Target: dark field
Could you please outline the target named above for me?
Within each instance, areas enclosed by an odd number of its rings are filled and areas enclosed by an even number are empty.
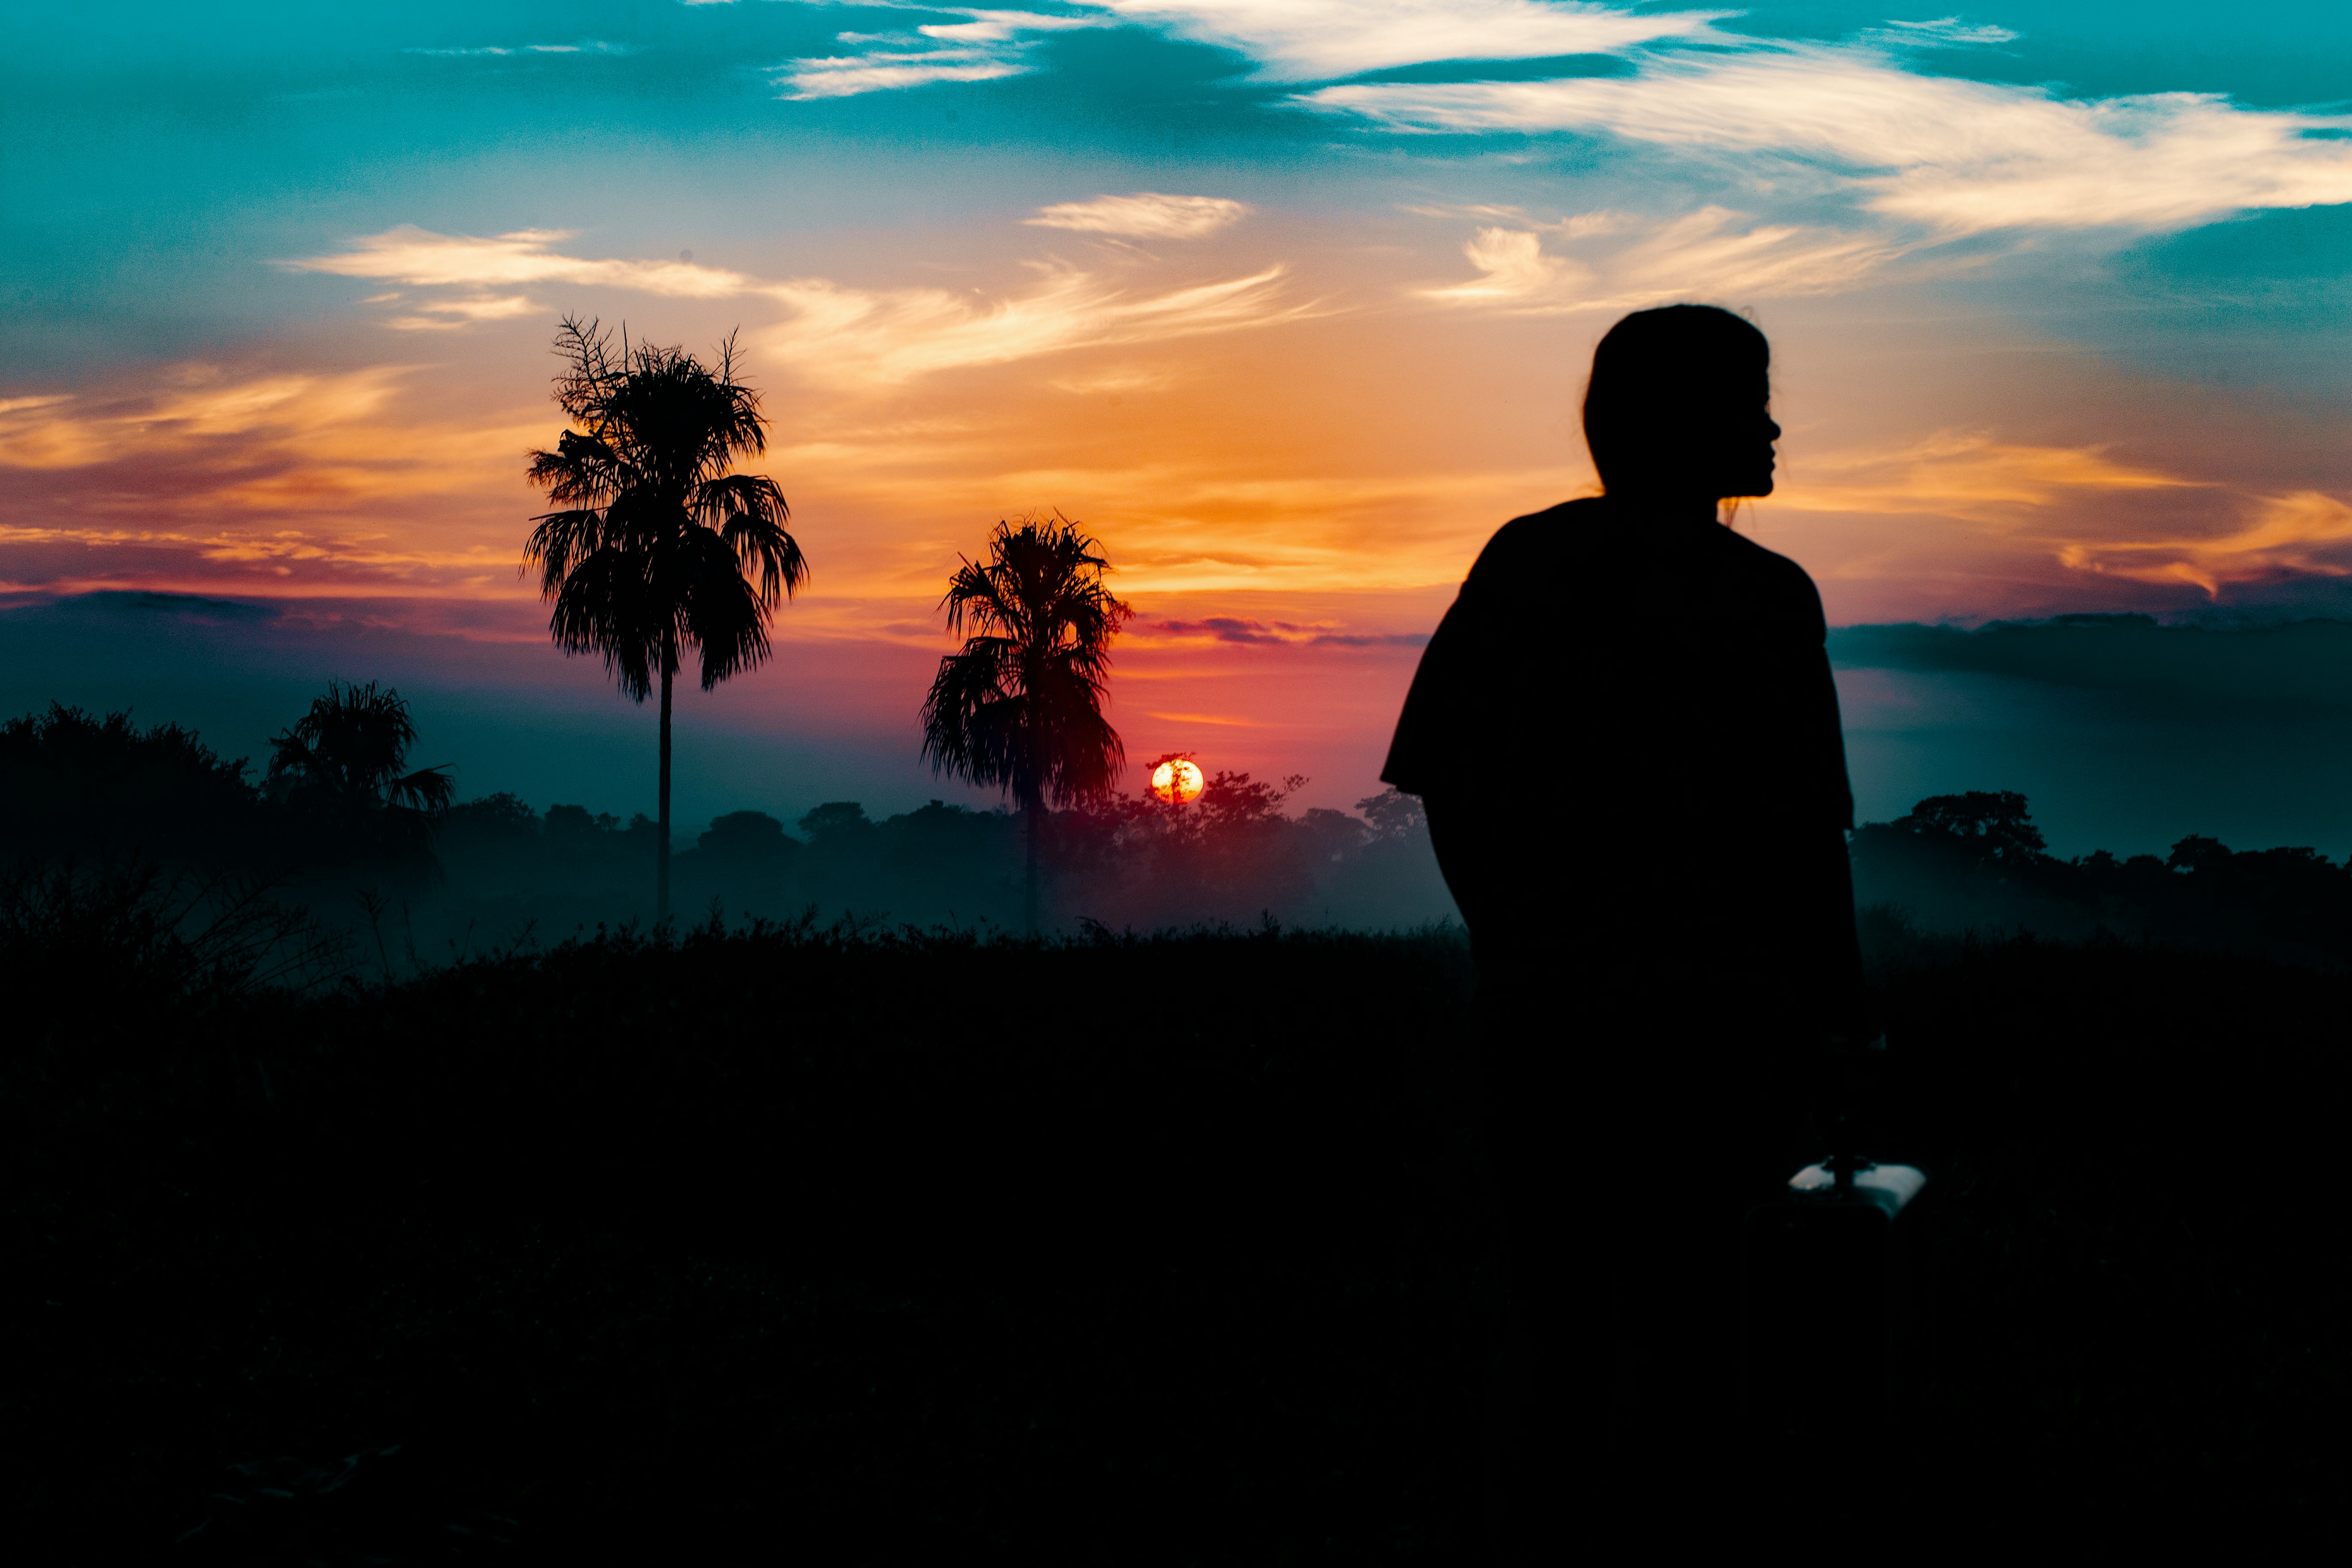
[[[1465,1562],[1479,1510],[1478,1426],[1500,1302],[1465,1042],[1470,968],[1454,937],[1230,933],[1048,944],[769,931],[587,942],[299,999],[204,972],[103,910],[18,902],[7,937],[8,1381],[8,1511],[65,1561],[155,1555],[194,1562],[639,1561],[1276,1563],[1385,1557]],[[1937,1179],[1902,1224],[1905,1414],[1856,1445],[1927,1540],[2065,1501],[2088,1517],[2310,1507],[2341,1490],[2334,1430],[2348,1387],[2344,1204],[2331,1189],[2348,980],[2339,973],[2122,945],[1927,943],[1882,928],[1876,937],[1897,1073],[1877,1152],[1929,1164]]]

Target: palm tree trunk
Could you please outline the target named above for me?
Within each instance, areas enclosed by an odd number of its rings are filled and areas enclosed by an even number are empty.
[[[656,852],[656,921],[667,921],[670,911],[670,853],[672,747],[672,692],[675,660],[666,655],[663,662],[659,726],[658,827]]]
[[[1033,793],[1024,804],[1026,849],[1025,907],[1027,931],[1034,936],[1038,932],[1038,894],[1039,819],[1042,804],[1042,795]]]

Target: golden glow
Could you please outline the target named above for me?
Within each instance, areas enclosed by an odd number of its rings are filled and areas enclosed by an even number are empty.
[[[1183,757],[1172,757],[1160,762],[1153,769],[1150,779],[1152,795],[1162,803],[1173,805],[1192,803],[1199,798],[1204,787],[1204,779],[1201,769],[1193,760]]]

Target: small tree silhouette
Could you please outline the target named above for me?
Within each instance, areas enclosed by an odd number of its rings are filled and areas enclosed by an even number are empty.
[[[373,844],[404,860],[426,858],[432,818],[448,807],[455,791],[444,764],[406,772],[406,754],[416,736],[408,704],[394,689],[379,689],[376,683],[346,686],[332,681],[302,719],[271,741],[273,750],[264,788],[270,796],[308,810],[338,833],[362,844]]]
[[[1944,836],[1968,847],[1978,860],[1998,862],[2007,867],[2030,862],[2046,851],[2046,840],[2032,822],[2027,797],[2020,793],[1971,791],[1958,795],[1932,796],[1921,800],[1893,826],[1918,835]]]
[[[676,348],[624,345],[617,358],[598,322],[566,316],[555,347],[568,365],[555,381],[555,398],[575,427],[562,432],[556,452],[533,451],[529,476],[563,510],[539,516],[525,550],[525,564],[541,564],[543,596],[553,603],[550,633],[566,654],[601,653],[626,695],[642,703],[658,682],[660,696],[656,917],[669,913],[672,684],[685,645],[699,647],[702,689],[770,657],[766,629],[776,607],[804,582],[808,565],[785,525],[789,506],[772,479],[728,471],[738,458],[765,451],[764,425],[755,391],[739,381],[733,334],[721,344],[715,368]]]
[[[1000,522],[990,538],[986,564],[964,561],[941,602],[950,634],[969,632],[961,651],[944,657],[922,710],[923,752],[937,771],[1003,790],[1020,802],[1025,826],[1025,909],[1028,930],[1037,930],[1038,837],[1045,803],[1070,805],[1108,794],[1124,763],[1123,744],[1100,710],[1108,679],[1109,642],[1132,612],[1102,584],[1108,566],[1096,542],[1058,516]]]

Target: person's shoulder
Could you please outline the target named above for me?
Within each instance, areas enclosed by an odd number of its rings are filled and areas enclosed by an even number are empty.
[[[1509,584],[1524,580],[1521,574],[1548,572],[1560,555],[1577,549],[1580,542],[1601,521],[1601,497],[1576,499],[1509,521],[1491,537],[1473,565],[1468,582],[1484,586],[1491,583]]]
[[[1718,538],[1744,569],[1762,577],[1781,582],[1801,581],[1810,584],[1811,577],[1798,563],[1768,548],[1728,526],[1722,526]]]
[[[1811,576],[1797,563],[1727,527],[1722,529],[1723,547],[1734,562],[1736,572],[1751,583],[1760,595],[1800,619],[1820,624],[1823,618],[1820,595]]]

